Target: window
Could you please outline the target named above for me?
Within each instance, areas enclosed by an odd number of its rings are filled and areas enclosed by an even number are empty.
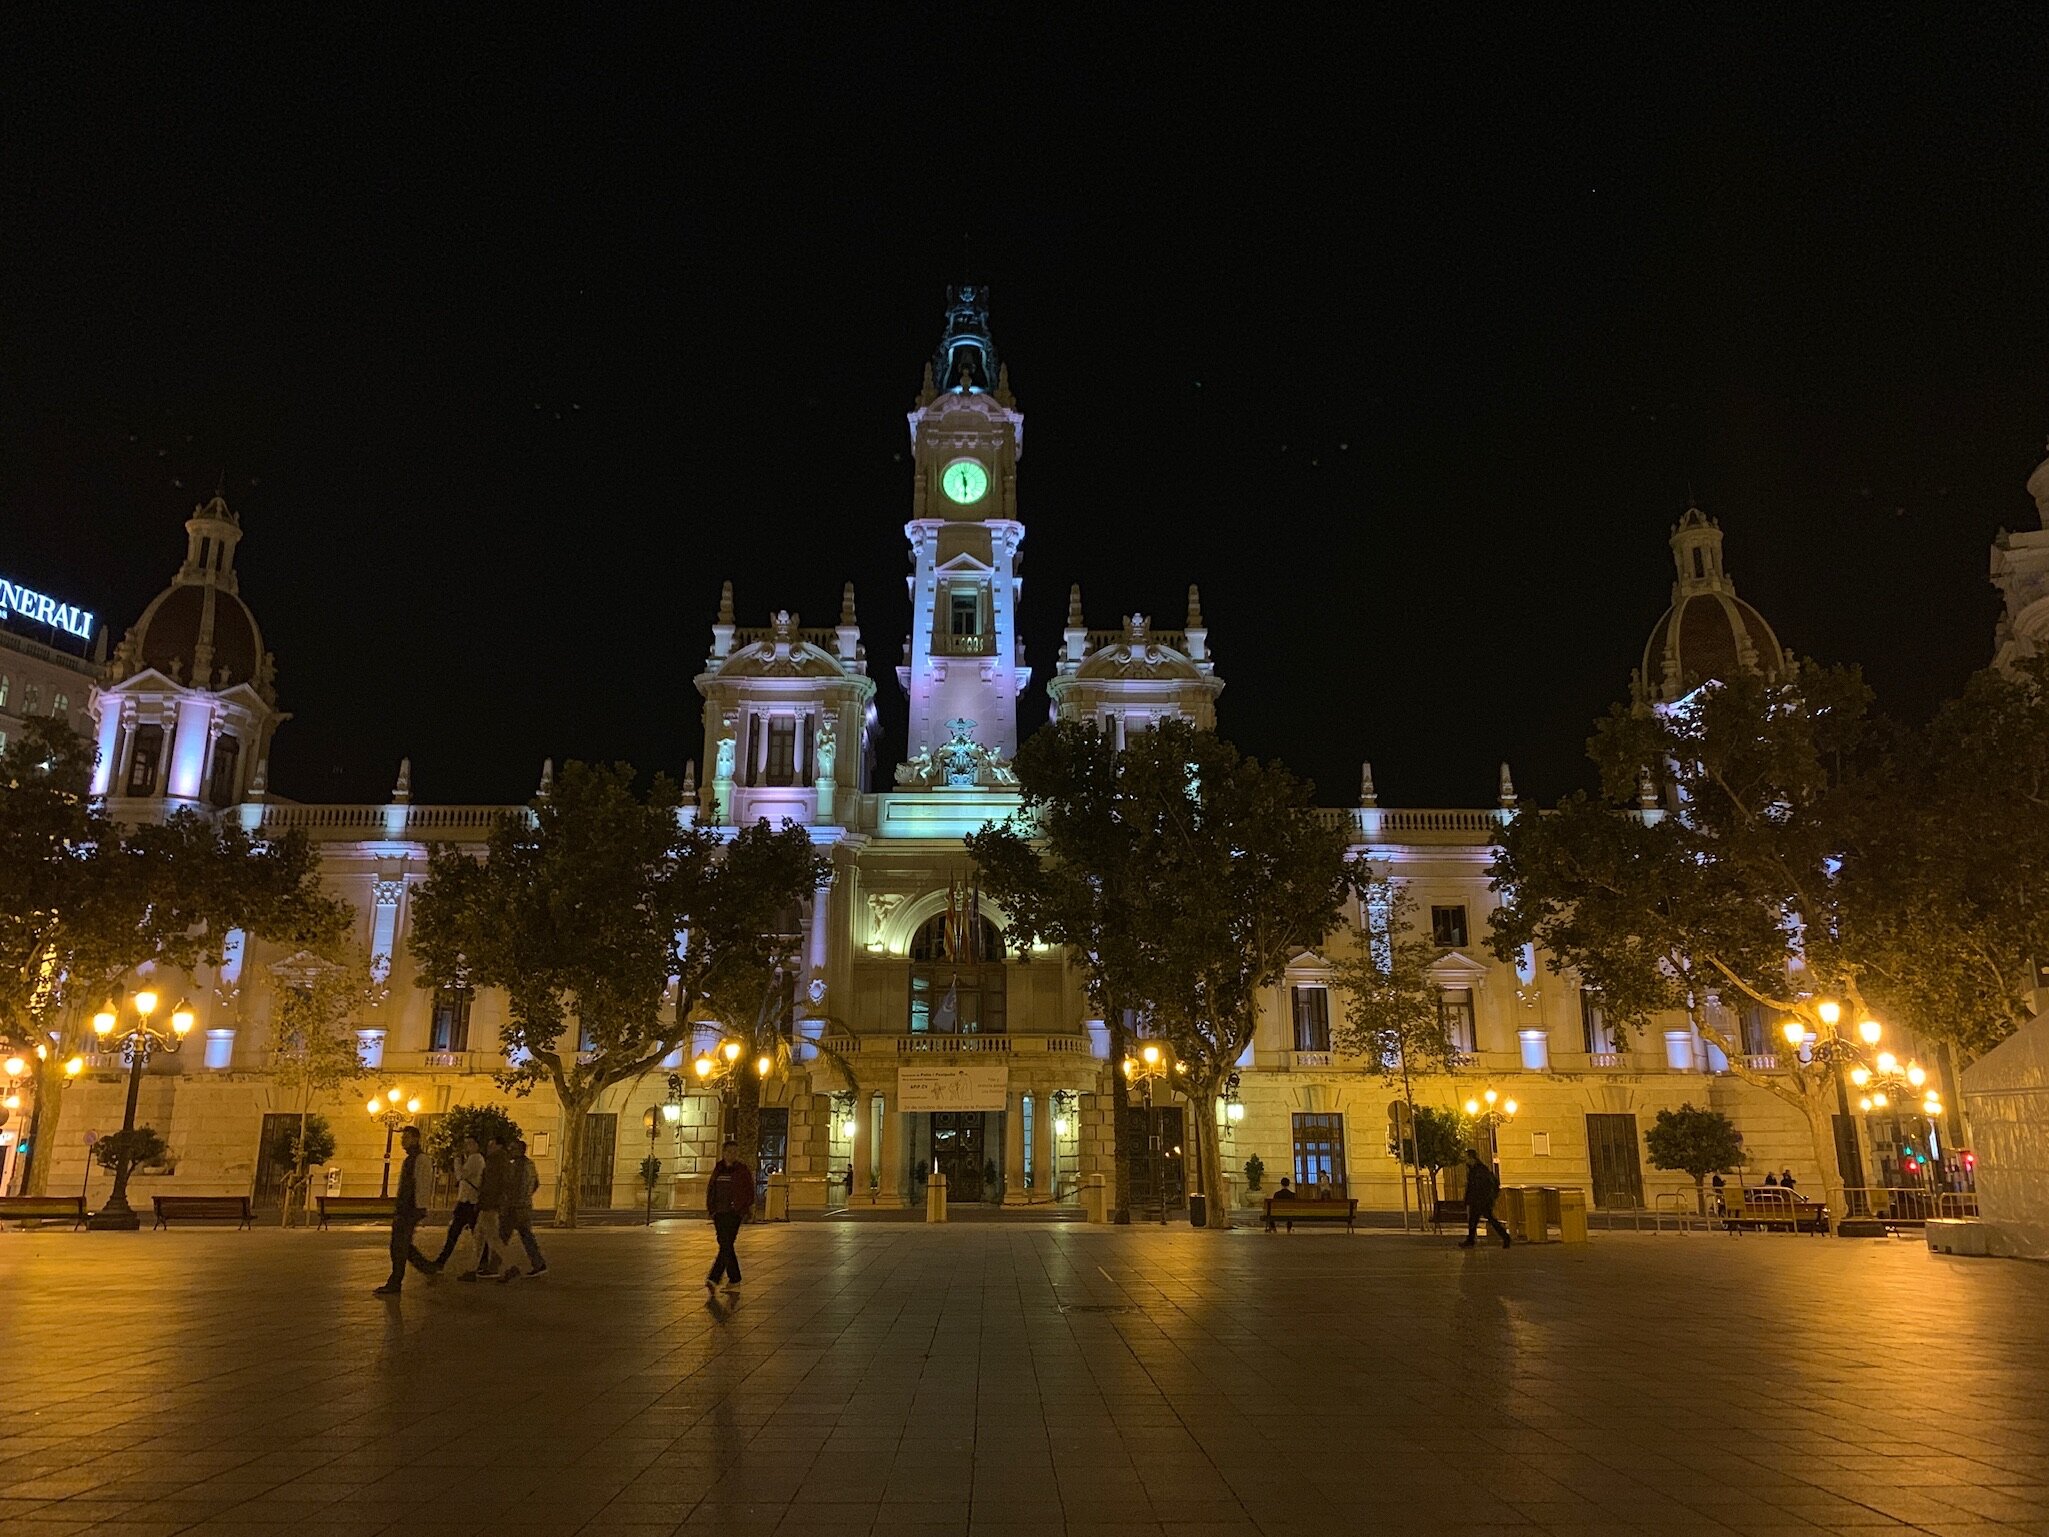
[[[1334,1193],[1343,1193],[1346,1180],[1346,1164],[1342,1114],[1333,1113],[1297,1113],[1292,1116],[1294,1177],[1297,1187],[1311,1192],[1322,1186],[1329,1186]]]
[[[429,1050],[444,1052],[460,1052],[468,1049],[468,1034],[473,993],[470,989],[440,988],[433,995]]]
[[[1580,997],[1585,1049],[1590,1054],[1614,1054],[1618,1049],[1614,1031],[1594,993],[1582,989]]]
[[[1769,1055],[1776,1051],[1777,1045],[1773,1038],[1765,1011],[1760,1005],[1752,1003],[1743,1007],[1739,1017],[1739,1023],[1743,1054],[1753,1056]]]
[[[163,748],[164,732],[160,725],[151,724],[137,728],[131,753],[126,793],[131,796],[148,796],[155,792]]]
[[[1444,988],[1439,992],[1439,1013],[1440,1025],[1453,1049],[1468,1056],[1477,1050],[1473,994],[1471,989]]]
[[[68,694],[61,692],[55,692],[52,699],[51,712],[52,717],[62,720],[68,720],[70,708]]]
[[[11,689],[11,676],[5,673],[0,673],[0,709],[5,709],[9,700]]]
[[[1692,552],[1693,575],[1697,578],[1704,578],[1705,574],[1704,552],[1697,546]]]
[[[1002,1034],[1005,1028],[1005,978],[1002,934],[989,919],[979,918],[960,942],[958,955],[946,934],[946,914],[942,912],[925,921],[912,940],[909,1030],[913,1033]]]
[[[24,688],[22,713],[24,717],[32,716],[38,713],[41,695],[40,684],[29,681]]]
[[[759,1110],[759,1134],[757,1171],[762,1177],[786,1172],[790,1119],[790,1110],[786,1107],[764,1107]]]
[[[769,718],[764,783],[770,786],[787,786],[794,783],[796,721],[793,715],[777,715]]]
[[[955,591],[950,594],[949,611],[949,633],[958,637],[972,637],[980,634],[979,598],[973,591]]]
[[[224,807],[232,804],[235,798],[239,757],[239,740],[231,735],[222,735],[215,744],[208,798],[214,805]]]
[[[1299,1052],[1327,1052],[1331,1049],[1328,1000],[1328,988],[1321,986],[1294,986],[1293,991],[1294,1049]]]
[[[1036,1188],[1035,1135],[1037,1115],[1036,1096],[1026,1095],[1020,1099],[1021,1131],[1024,1187],[1028,1190]]]
[[[1462,904],[1431,907],[1431,920],[1433,943],[1445,948],[1464,948],[1468,943],[1466,908]]]

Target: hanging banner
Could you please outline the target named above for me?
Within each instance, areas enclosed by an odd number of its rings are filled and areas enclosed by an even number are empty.
[[[897,1104],[892,1108],[904,1112],[1001,1111],[1007,1108],[1008,1068],[1004,1064],[904,1065],[899,1067]]]

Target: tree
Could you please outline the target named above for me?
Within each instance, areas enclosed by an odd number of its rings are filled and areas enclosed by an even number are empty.
[[[1127,1052],[1126,1016],[1140,1009],[1138,893],[1148,878],[1139,853],[1138,823],[1126,812],[1115,741],[1093,721],[1062,721],[1027,738],[1014,761],[1022,807],[1013,819],[987,826],[966,840],[984,890],[1007,914],[1009,939],[1021,949],[1039,942],[1063,947],[1078,967],[1085,991],[1108,1025],[1113,1063]],[[1113,1221],[1130,1221],[1131,1148],[1127,1123],[1128,1086],[1121,1074],[1112,1074]]]
[[[298,832],[274,840],[256,838],[236,824],[180,810],[158,825],[122,829],[89,801],[92,747],[60,722],[37,720],[0,754],[0,1021],[36,1044],[33,1146],[54,1146],[63,1110],[64,1063],[91,1046],[87,1022],[117,986],[146,963],[168,973],[219,967],[231,932],[293,946],[329,944],[349,923],[348,907],[322,892],[311,847]],[[32,1159],[27,1191],[45,1193],[51,1159]]]
[[[1438,1178],[1442,1170],[1458,1164],[1471,1144],[1466,1119],[1457,1110],[1430,1106],[1415,1106],[1410,1137],[1401,1141],[1390,1138],[1389,1152],[1402,1163],[1428,1172],[1433,1203],[1440,1198]]]
[[[2011,674],[1989,669],[1972,677],[1959,697],[1944,704],[1923,729],[1894,733],[1847,821],[1837,879],[1841,942],[1858,960],[1865,992],[1884,1019],[1899,1022],[1924,1038],[1949,1041],[1969,1060],[2005,1038],[2034,1015],[2034,959],[2049,959],[2049,668],[2045,656],[2022,660]]]
[[[287,1125],[279,1128],[273,1138],[269,1153],[274,1161],[292,1164],[297,1170],[326,1164],[334,1155],[337,1145],[335,1134],[327,1118],[319,1113],[311,1113],[303,1117],[299,1126]]]
[[[560,1108],[556,1221],[576,1225],[587,1115],[605,1090],[643,1075],[687,1040],[726,969],[758,955],[778,912],[810,896],[830,871],[800,827],[746,829],[727,846],[717,831],[683,826],[679,791],[666,776],[656,776],[644,796],[636,792],[631,768],[570,763],[529,813],[509,816],[492,832],[481,860],[454,849],[437,850],[415,901],[411,946],[423,987],[501,987],[507,994],[509,1017],[501,1036],[508,1062],[500,1081],[517,1093],[550,1082]]]
[[[1137,860],[1151,875],[1137,895],[1136,983],[1150,1019],[1169,1039],[1178,1058],[1176,1084],[1189,1100],[1191,1129],[1208,1204],[1207,1225],[1228,1227],[1215,1113],[1225,1081],[1253,1040],[1261,991],[1277,984],[1294,958],[1321,943],[1341,919],[1345,902],[1363,878],[1351,861],[1346,830],[1317,815],[1310,786],[1279,764],[1244,758],[1227,741],[1172,719],[1142,734],[1120,754],[1118,769],[1129,817],[1137,829]]]
[[[168,1146],[164,1139],[153,1127],[145,1125],[104,1135],[94,1143],[92,1154],[101,1167],[114,1175],[117,1183],[135,1168],[162,1162],[168,1155]]]
[[[1833,1070],[1788,1051],[1777,1074],[1754,1070],[1708,1009],[1712,1000],[1752,1004],[1821,1032],[1823,998],[1842,998],[1857,1018],[1870,1010],[1862,986],[1867,972],[1841,921],[1840,853],[1863,804],[1875,741],[1867,717],[1869,694],[1855,670],[1796,663],[1777,681],[1749,675],[1705,686],[1674,708],[1618,707],[1599,726],[1588,750],[1600,771],[1603,798],[1572,796],[1551,815],[1519,815],[1503,829],[1491,874],[1504,903],[1494,916],[1489,945],[1505,961],[1532,942],[1546,950],[1551,968],[1575,972],[1619,1025],[1642,1028],[1657,1011],[1679,1011],[1727,1059],[1731,1073],[1803,1111],[1831,1202],[1841,1213],[1844,1189],[1835,1156],[1832,1117],[1842,1100]],[[1661,772],[1677,813],[1646,807],[1638,786]]]
[[[364,1008],[384,997],[385,990],[372,979],[368,966],[334,945],[328,958],[303,951],[271,968],[276,981],[272,1065],[277,1084],[296,1094],[299,1116],[292,1172],[288,1175],[280,1215],[281,1226],[292,1223],[295,1208],[302,1216],[307,1205],[310,1167],[326,1159],[308,1155],[314,1096],[329,1094],[357,1080],[364,1071],[356,1025]]]
[[[1701,1215],[1706,1215],[1705,1181],[1708,1175],[1729,1172],[1744,1162],[1741,1134],[1723,1113],[1685,1103],[1677,1110],[1659,1109],[1653,1125],[1646,1133],[1646,1145],[1653,1167],[1692,1175],[1696,1182],[1697,1201]]]
[[[475,1138],[481,1150],[494,1136],[506,1147],[523,1135],[521,1126],[500,1106],[487,1105],[458,1105],[434,1117],[424,1142],[424,1151],[437,1169],[447,1172],[456,1170],[464,1138]]]

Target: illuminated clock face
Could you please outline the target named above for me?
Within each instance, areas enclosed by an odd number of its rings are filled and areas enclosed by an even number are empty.
[[[960,505],[968,505],[977,502],[986,494],[988,482],[987,472],[981,463],[972,459],[960,459],[949,464],[942,473],[942,486],[948,498]]]

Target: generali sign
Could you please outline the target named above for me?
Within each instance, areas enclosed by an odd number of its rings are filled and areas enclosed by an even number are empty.
[[[11,611],[27,619],[62,630],[82,640],[91,640],[95,616],[92,612],[51,597],[0,576],[0,611]]]

